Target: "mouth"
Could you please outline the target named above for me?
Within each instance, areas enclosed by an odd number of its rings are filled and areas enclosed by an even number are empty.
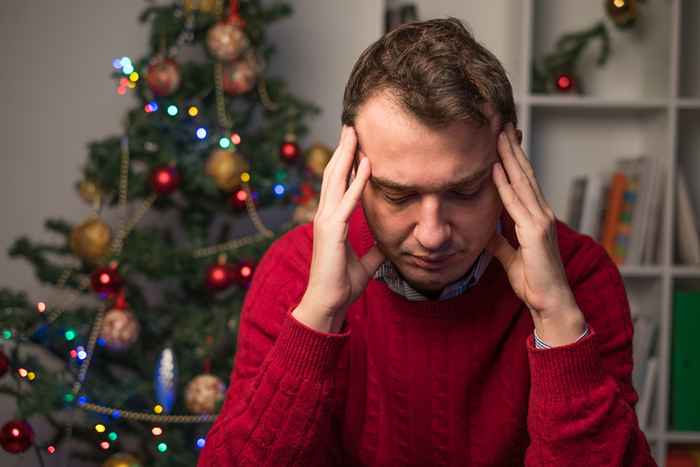
[[[422,269],[431,270],[439,270],[444,268],[448,264],[450,260],[454,255],[454,253],[446,256],[436,257],[419,257],[412,255],[410,257],[412,264]]]

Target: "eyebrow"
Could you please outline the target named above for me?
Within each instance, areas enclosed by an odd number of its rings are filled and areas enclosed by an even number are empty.
[[[448,189],[470,185],[482,180],[491,170],[491,163],[489,166],[480,170],[473,174],[470,174],[454,182],[447,184],[444,187],[438,186],[426,191],[442,191]],[[380,187],[400,191],[421,191],[425,189],[425,187],[420,187],[415,185],[405,184],[372,175],[370,178],[370,182]]]

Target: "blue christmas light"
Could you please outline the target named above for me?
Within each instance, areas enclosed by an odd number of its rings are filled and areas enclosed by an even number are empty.
[[[178,110],[176,106],[174,105],[169,105],[167,109],[167,111],[168,115],[172,116],[176,116],[178,112]]]
[[[122,66],[121,59],[117,58],[115,58],[112,63],[113,68],[118,69],[120,69]]]
[[[205,438],[201,437],[197,439],[196,443],[196,447],[200,449],[204,447],[205,445]]]
[[[158,105],[156,101],[152,101],[148,104],[150,107],[152,112],[154,112],[158,110]]]
[[[85,396],[80,396],[79,399],[79,405],[83,405],[87,403],[88,402],[88,398]]]
[[[129,65],[131,65],[131,61],[129,57],[128,57],[125,56],[120,59],[120,63],[122,67]]]
[[[113,410],[111,416],[113,417],[111,418],[117,419],[121,417],[121,412],[118,410]]]
[[[97,340],[97,344],[102,347],[104,347],[106,342],[105,342],[104,338],[100,337]]]
[[[205,128],[199,127],[201,128],[197,128],[196,132],[196,136],[201,140],[205,139],[207,135],[207,132]]]
[[[82,361],[83,360],[87,358],[87,354],[83,346],[78,346],[77,348],[76,346],[77,354],[77,358]]]
[[[285,193],[285,189],[284,185],[280,184],[276,184],[274,187],[274,192],[277,196],[281,196]]]

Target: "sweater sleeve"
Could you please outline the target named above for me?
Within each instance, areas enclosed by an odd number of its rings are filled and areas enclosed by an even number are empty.
[[[531,379],[531,387],[527,424],[531,442],[526,452],[526,466],[655,466],[646,437],[640,429],[634,409],[638,397],[631,383],[633,331],[628,301],[622,279],[616,266],[596,243],[574,264],[567,268],[574,294],[589,326],[589,334],[575,343],[543,350],[536,348],[532,334],[527,339],[527,345]]]
[[[223,407],[208,434],[198,462],[198,466],[243,466],[332,465],[338,450],[338,439],[333,422],[335,396],[333,372],[350,331],[346,328],[339,333],[321,333],[301,323],[291,315],[306,287],[308,271],[304,258],[294,257],[299,247],[299,238],[294,242],[278,240],[266,253],[257,268],[242,309],[233,370]]]

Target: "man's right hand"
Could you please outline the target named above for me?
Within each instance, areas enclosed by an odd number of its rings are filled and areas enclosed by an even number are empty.
[[[369,280],[384,260],[384,256],[375,244],[360,260],[347,242],[348,228],[348,220],[358,201],[370,176],[371,170],[369,160],[365,157],[360,160],[353,180],[348,187],[348,179],[352,168],[357,142],[354,128],[343,125],[339,144],[324,171],[319,203],[313,222],[313,249],[309,280],[306,291],[300,303],[292,313],[295,318],[306,325],[321,332],[338,332],[342,327],[347,308],[365,289]]]

